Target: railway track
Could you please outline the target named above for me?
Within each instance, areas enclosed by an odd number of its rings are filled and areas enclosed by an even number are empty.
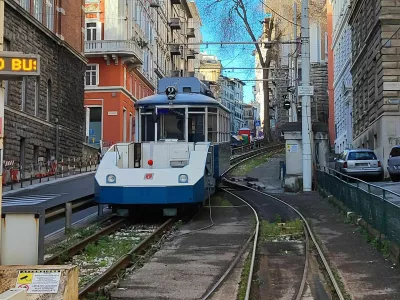
[[[88,294],[92,292],[96,292],[100,287],[106,284],[117,274],[122,270],[127,268],[131,266],[139,259],[136,257],[142,255],[147,252],[150,247],[155,243],[157,239],[173,226],[174,218],[169,219],[156,229],[153,233],[124,255],[121,257],[104,272],[100,275],[96,277],[79,290],[79,298],[82,299]]]
[[[229,194],[249,206],[254,212],[256,219],[256,227],[252,236],[253,240],[253,245],[251,255],[250,270],[247,282],[245,300],[248,300],[251,294],[258,243],[258,239],[260,230],[260,217],[256,207],[249,200],[242,196],[238,195],[237,191],[249,190],[260,195],[267,200],[283,205],[288,210],[293,212],[302,220],[304,227],[305,246],[304,257],[303,274],[298,284],[298,288],[293,299],[298,300],[302,300],[305,290],[307,277],[309,272],[311,245],[310,240],[315,248],[321,265],[328,277],[333,288],[334,293],[337,299],[343,300],[345,299],[333,272],[328,263],[319,243],[311,229],[310,225],[306,218],[293,206],[275,196],[238,182],[229,180],[228,177],[231,171],[245,162],[260,155],[265,154],[266,151],[261,152],[246,158],[236,163],[223,175],[222,182],[231,189],[224,187],[221,188],[224,192]],[[203,300],[208,299],[215,291],[228,274],[224,274],[218,282]],[[244,251],[241,251],[233,262],[232,265],[236,264],[238,258],[242,255]],[[232,266],[228,270],[232,270]],[[249,244],[248,242],[245,246]]]

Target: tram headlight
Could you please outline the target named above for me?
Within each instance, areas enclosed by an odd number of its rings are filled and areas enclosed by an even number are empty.
[[[185,174],[180,174],[178,178],[179,183],[188,183],[188,176]]]
[[[110,175],[107,175],[106,180],[107,183],[116,183],[116,176],[112,174],[108,174]]]

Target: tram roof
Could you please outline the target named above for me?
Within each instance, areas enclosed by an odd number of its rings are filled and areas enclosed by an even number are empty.
[[[215,106],[219,107],[228,112],[230,112],[230,110],[221,104],[221,103],[214,99],[205,95],[198,93],[178,93],[174,100],[170,101],[165,94],[158,94],[149,96],[135,102],[135,106],[140,107],[146,106],[167,105],[178,105],[199,106]]]

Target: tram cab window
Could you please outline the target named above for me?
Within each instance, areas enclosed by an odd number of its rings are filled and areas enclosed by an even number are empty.
[[[155,124],[153,115],[142,115],[141,118],[141,138],[142,142],[149,141],[154,141],[155,137]]]
[[[158,140],[169,139],[177,139],[183,141],[185,140],[185,108],[158,108],[159,121],[158,125],[159,129],[159,133]]]

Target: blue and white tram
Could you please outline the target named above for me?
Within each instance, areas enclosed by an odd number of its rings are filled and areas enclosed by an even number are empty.
[[[143,206],[161,207],[165,215],[175,215],[179,209],[186,206],[202,204],[209,196],[215,192],[215,184],[221,174],[229,168],[231,151],[230,146],[230,115],[229,110],[214,99],[211,92],[204,83],[193,77],[180,77],[176,78],[164,78],[159,81],[158,94],[144,98],[135,103],[136,113],[135,142],[118,143],[112,146],[105,154],[102,159],[95,176],[95,198],[98,203],[111,205],[115,210],[125,213],[128,209],[131,213]]]

